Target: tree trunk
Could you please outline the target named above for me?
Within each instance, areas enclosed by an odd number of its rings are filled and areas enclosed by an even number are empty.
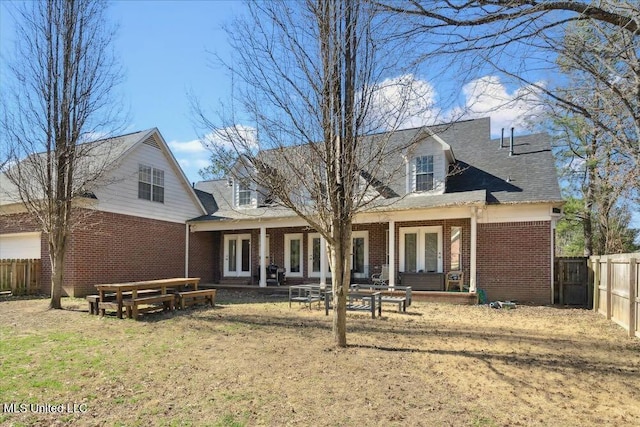
[[[50,244],[50,258],[52,270],[51,275],[51,297],[49,307],[51,309],[62,309],[61,301],[62,293],[62,287],[64,276],[64,249],[61,250]]]
[[[335,220],[334,225],[334,232],[335,244],[331,249],[332,271],[333,295],[334,299],[333,318],[333,330],[335,343],[337,347],[347,347],[346,330],[346,312],[347,298],[350,285],[351,267],[350,257],[351,245],[351,223],[341,223]]]
[[[584,255],[588,257],[594,254],[593,219],[593,209],[595,201],[596,181],[596,174],[597,160],[596,155],[597,145],[596,133],[594,133],[591,138],[591,142],[588,146],[586,154],[587,175],[586,192],[583,188],[583,192],[585,195],[585,204],[583,216],[584,246]]]

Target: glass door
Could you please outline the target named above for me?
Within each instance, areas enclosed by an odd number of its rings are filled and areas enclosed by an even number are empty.
[[[439,272],[438,265],[439,254],[438,241],[438,233],[430,232],[426,232],[424,235],[424,270],[427,272]]]
[[[352,234],[352,270],[354,278],[365,278],[369,276],[368,271],[368,231],[354,231]]]
[[[405,227],[400,229],[399,266],[401,272],[436,272],[440,273],[443,271],[442,250],[442,227],[438,226],[428,226],[424,227]]]
[[[224,235],[224,276],[231,277],[248,277],[251,273],[251,239],[249,234],[244,234],[240,235]]]
[[[285,234],[285,265],[287,277],[303,277],[303,247],[302,249],[303,236],[300,232],[295,234]]]

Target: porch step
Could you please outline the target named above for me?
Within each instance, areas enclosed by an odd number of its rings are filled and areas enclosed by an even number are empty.
[[[218,285],[223,286],[247,286],[251,284],[251,278],[242,277],[240,278],[225,278],[220,280],[218,284]]]

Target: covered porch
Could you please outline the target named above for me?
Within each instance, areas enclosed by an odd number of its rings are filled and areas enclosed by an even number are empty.
[[[398,285],[411,286],[419,299],[439,300],[447,299],[476,301],[477,228],[478,206],[458,206],[449,208],[408,210],[395,212],[358,214],[354,222],[352,240],[352,283],[369,283],[372,275],[388,271],[387,284],[392,287]],[[267,266],[274,264],[285,272],[284,286],[305,283],[330,284],[331,278],[326,239],[297,217],[254,218],[191,222],[189,226],[190,233],[209,232],[215,240],[213,258],[215,274],[214,288],[239,287],[243,289],[259,288],[273,293],[273,282],[268,280]],[[463,271],[465,292],[445,292],[445,274],[451,271]]]

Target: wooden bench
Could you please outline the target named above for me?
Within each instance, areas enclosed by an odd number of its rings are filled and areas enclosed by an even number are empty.
[[[99,295],[87,295],[86,299],[89,305],[89,313],[97,315],[99,314]],[[117,303],[113,304],[116,300],[116,293],[109,293],[105,295],[105,300],[103,306],[105,308],[117,310]],[[137,295],[153,295],[161,293],[159,290],[147,289],[149,290],[141,290],[137,291]],[[133,292],[129,291],[130,292],[123,292],[123,296],[131,296]]]
[[[176,293],[179,301],[179,305],[180,309],[184,309],[188,305],[193,305],[202,302],[206,304],[208,302],[213,308],[215,305],[215,301],[216,289],[202,289],[204,290],[185,291]]]
[[[357,284],[351,286],[351,289],[357,290],[362,289],[376,290],[381,292],[381,303],[389,303],[398,304],[398,312],[406,312],[406,307],[411,305],[411,294],[412,290],[410,286],[399,286],[391,287],[387,285]]]
[[[347,297],[347,301],[346,310],[351,311],[369,311],[374,319],[377,311],[380,318],[381,314],[381,292],[376,292],[360,293],[356,291],[350,291]],[[329,293],[325,293],[325,314],[328,315],[331,308],[332,295]]]
[[[99,304],[100,296],[98,295],[89,295],[85,297],[88,302],[89,306],[89,313],[93,315],[98,315],[99,313]],[[104,296],[110,298],[110,294],[109,296]]]
[[[126,308],[128,318],[138,319],[138,314],[157,310],[160,306],[165,310],[173,310],[175,298],[173,294],[163,294],[159,295],[142,297],[124,300],[123,304]],[[149,307],[142,308],[138,307],[141,305],[148,305]]]

